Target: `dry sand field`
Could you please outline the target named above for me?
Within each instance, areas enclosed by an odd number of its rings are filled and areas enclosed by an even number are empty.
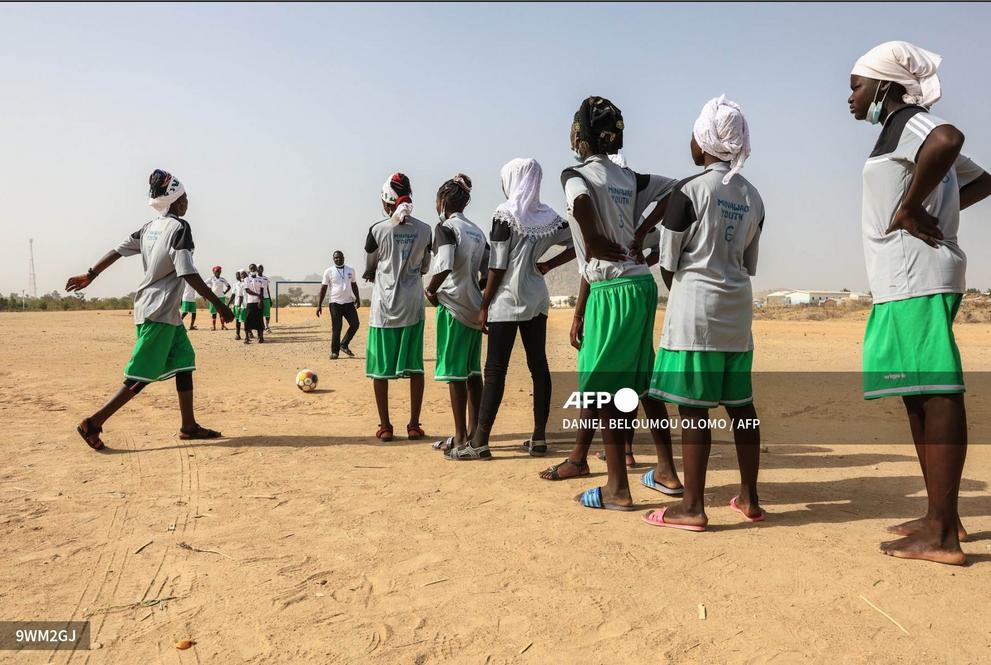
[[[974,386],[967,397],[973,436],[961,501],[970,566],[959,568],[887,558],[876,550],[885,526],[925,512],[921,478],[898,401],[862,402],[855,393],[840,396],[817,381],[796,382],[784,395],[758,397],[764,440],[761,497],[770,518],[760,525],[741,524],[727,506],[737,482],[732,446],[714,446],[707,495],[711,530],[700,534],[649,528],[638,514],[583,510],[571,501],[580,490],[604,479],[604,463],[591,459],[593,477],[557,483],[538,479],[539,470],[563,457],[572,437],[560,434],[546,460],[530,458],[518,448],[530,426],[529,379],[519,348],[497,427],[494,464],[447,462],[425,442],[377,443],[374,402],[362,360],[328,360],[329,321],[307,309],[287,310],[265,346],[235,344],[232,333],[211,332],[205,313],[191,337],[197,350],[196,399],[199,420],[228,437],[208,442],[181,442],[173,383],[151,386],[108,424],[104,437],[110,451],[94,454],[77,436],[73,427],[116,389],[134,337],[130,314],[125,312],[0,314],[0,408],[4,429],[0,491],[0,619],[90,619],[95,650],[70,652],[0,652],[0,663],[608,663],[987,663],[991,658],[991,451],[988,434],[991,392]],[[826,321],[756,321],[756,370],[774,372],[857,371],[864,314]],[[956,327],[966,369],[991,371],[991,324],[975,323]],[[423,421],[429,435],[447,436],[452,422],[445,385],[428,380]],[[571,312],[554,310],[548,348],[553,370],[565,372],[575,365],[567,334]],[[643,511],[667,503],[635,482],[654,458],[648,437],[638,437],[639,468],[631,472],[634,498]],[[406,421],[406,384],[393,383],[393,420],[399,430]],[[298,392],[293,375],[304,366],[319,372],[320,391]],[[433,318],[427,312],[427,376],[433,371]],[[186,652],[173,647],[182,638],[197,642]],[[352,346],[364,349],[364,330]]]

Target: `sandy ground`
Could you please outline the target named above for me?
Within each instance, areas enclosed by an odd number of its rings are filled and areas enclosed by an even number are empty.
[[[373,397],[360,360],[328,360],[329,322],[302,308],[288,312],[264,346],[236,344],[230,334],[203,329],[190,333],[198,353],[196,389],[199,420],[231,437],[215,442],[181,442],[173,384],[153,385],[106,426],[107,454],[91,453],[77,437],[73,426],[115,390],[134,335],[128,312],[0,315],[0,411],[5,431],[0,496],[0,619],[90,619],[96,651],[0,653],[0,661],[23,663],[224,663],[427,662],[986,663],[991,657],[991,447],[972,445],[961,502],[962,516],[975,538],[964,546],[972,565],[960,568],[891,559],[876,552],[885,526],[925,512],[920,474],[910,445],[829,445],[832,440],[871,442],[879,426],[907,442],[899,404],[833,394],[816,380],[796,384],[782,400],[758,399],[769,452],[762,458],[762,499],[771,516],[761,525],[741,524],[727,507],[737,480],[732,447],[715,446],[709,476],[710,532],[697,534],[650,528],[635,514],[583,511],[570,499],[604,477],[604,464],[592,460],[593,479],[553,483],[539,480],[536,473],[570,447],[562,435],[548,460],[529,459],[517,447],[528,431],[530,392],[521,352],[516,357],[497,431],[495,464],[446,462],[424,442],[377,443]],[[862,319],[818,322],[758,321],[755,325],[758,370],[833,371],[858,369]],[[967,370],[991,370],[991,324],[958,325],[958,337]],[[423,422],[429,434],[446,435],[451,425],[446,386],[428,380]],[[566,342],[570,311],[553,311],[549,345],[553,369],[572,369],[575,355]],[[988,390],[971,388],[968,405],[975,442],[988,443]],[[320,373],[320,392],[302,394],[292,380],[302,366]],[[394,383],[393,421],[406,423],[406,385]],[[642,510],[665,504],[661,496],[634,485],[634,498]],[[433,372],[433,323],[427,316],[427,372]],[[642,464],[654,459],[645,436],[637,448]],[[173,647],[183,637],[197,641],[188,652]],[[865,602],[887,611],[903,630]],[[352,346],[364,349],[364,331]]]

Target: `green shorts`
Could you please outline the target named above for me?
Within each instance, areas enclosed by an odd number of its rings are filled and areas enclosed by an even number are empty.
[[[751,371],[753,351],[739,352],[670,350],[661,348],[658,353],[649,391],[650,397],[682,406],[712,408],[722,404],[729,407],[744,406],[753,403]]]
[[[263,316],[268,319],[270,316],[272,306],[272,302],[271,298],[263,298]]]
[[[370,327],[367,338],[366,359],[366,376],[375,379],[386,379],[409,378],[410,374],[423,374],[423,339],[424,321],[405,327],[390,328]]]
[[[208,309],[211,315],[215,315],[218,314],[216,307],[214,306],[212,302],[208,302]]]
[[[578,355],[578,391],[603,391],[614,393],[621,388],[633,388],[641,397],[648,389],[654,360],[653,331],[657,305],[657,287],[652,275],[619,278],[592,283],[586,305],[584,323],[584,335]]]
[[[195,353],[183,325],[177,326],[158,322],[147,321],[136,326],[137,339],[130,359],[123,370],[125,378],[145,382],[161,381],[170,378],[179,372],[195,370]]]
[[[481,375],[481,359],[482,331],[465,325],[443,306],[438,306],[436,310],[437,340],[437,356],[434,380],[448,382],[465,381],[472,376]]]
[[[195,301],[181,301],[180,312],[183,313],[196,313],[197,308]]]
[[[965,389],[960,355],[951,326],[962,301],[962,294],[944,293],[873,305],[866,327],[863,346],[863,373],[864,399],[870,399],[891,396],[964,393]]]
[[[244,323],[246,319],[246,314],[245,307],[242,305],[238,306],[235,306],[234,314],[235,312],[235,320]]]

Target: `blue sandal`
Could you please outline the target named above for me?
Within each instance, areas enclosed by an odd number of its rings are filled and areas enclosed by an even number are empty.
[[[684,487],[674,488],[667,487],[655,480],[655,469],[653,468],[642,475],[640,479],[641,484],[646,487],[662,493],[668,496],[680,496],[684,494]]]
[[[587,508],[613,510],[628,512],[636,510],[635,506],[625,506],[609,503],[604,503],[602,499],[601,487],[595,487],[587,490],[575,497],[575,501]]]

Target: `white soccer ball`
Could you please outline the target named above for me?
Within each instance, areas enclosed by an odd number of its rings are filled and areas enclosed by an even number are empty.
[[[317,374],[313,371],[308,369],[304,369],[299,372],[296,377],[296,384],[299,389],[304,392],[310,392],[316,389],[318,382]]]

